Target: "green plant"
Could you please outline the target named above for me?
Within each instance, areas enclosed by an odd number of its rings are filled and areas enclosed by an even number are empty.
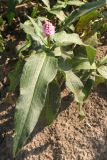
[[[4,49],[4,43],[2,35],[0,33],[0,53],[2,53]]]
[[[8,7],[7,16],[8,22],[10,25],[12,21],[15,16],[15,8],[16,4],[20,3],[24,0],[9,0],[8,3]]]
[[[87,34],[80,38],[79,34],[81,35],[86,32],[85,25],[90,23],[91,19],[95,20],[99,14],[96,10],[104,6],[107,2],[106,0],[100,0],[96,2],[84,3],[80,1],[75,2],[76,1],[58,1],[55,5],[51,7],[49,1],[42,0],[45,6],[44,5],[45,16],[43,17],[39,16],[35,19],[28,17],[29,21],[28,19],[24,24],[21,24],[21,28],[26,32],[27,36],[25,43],[18,50],[19,60],[17,63],[15,70],[9,73],[10,83],[10,87],[9,89],[12,93],[20,83],[20,96],[18,100],[16,105],[15,120],[15,134],[13,148],[13,153],[15,157],[25,143],[34,128],[41,120],[47,122],[45,123],[50,124],[57,114],[60,106],[60,92],[61,86],[64,82],[69,91],[74,94],[74,98],[77,103],[79,107],[80,115],[83,116],[82,106],[85,100],[88,96],[93,85],[101,82],[107,79],[107,56],[103,58],[98,62],[96,59],[96,50],[91,44],[88,38],[92,37],[92,34]],[[53,18],[54,22],[56,19],[56,32],[54,35],[53,26],[49,21]],[[77,2],[80,7],[78,9],[73,7],[74,11],[71,13],[68,12],[69,7],[77,5]],[[44,23],[48,23],[48,28],[43,29]],[[85,21],[86,17],[88,17],[87,21]]]

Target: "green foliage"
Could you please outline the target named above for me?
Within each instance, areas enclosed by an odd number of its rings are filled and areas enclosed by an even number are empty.
[[[56,33],[55,33],[52,38],[56,43],[57,46],[65,46],[73,44],[84,45],[82,41],[79,37],[79,35],[75,33],[69,34],[68,34],[64,31]]]
[[[84,86],[80,79],[71,71],[65,71],[66,77],[66,86],[70,89],[68,90],[72,91],[75,97],[75,101],[81,104],[83,104],[84,95],[82,91]]]
[[[8,23],[11,24],[13,19],[15,16],[15,7],[17,4],[22,2],[24,0],[8,0],[8,8],[7,15]]]
[[[98,24],[103,21],[106,17],[106,13],[103,13],[102,8],[107,2],[106,0],[101,0],[90,2],[84,2],[77,0],[68,0],[62,1],[58,0],[55,4],[51,4],[51,1],[47,0],[43,0],[37,3],[36,13],[33,7],[31,13],[32,18],[28,15],[24,18],[28,20],[24,21],[26,22],[21,21],[20,27],[26,34],[26,39],[22,46],[17,49],[17,56],[19,56],[19,59],[14,69],[9,74],[10,84],[9,91],[15,92],[16,87],[20,85],[20,95],[18,99],[16,104],[15,121],[15,135],[13,145],[13,153],[15,157],[27,140],[33,130],[35,126],[39,125],[42,123],[46,124],[50,124],[54,119],[57,115],[60,105],[60,94],[61,86],[64,80],[67,89],[74,95],[74,99],[77,103],[79,108],[79,113],[82,119],[85,115],[82,109],[83,104],[90,92],[93,86],[100,83],[104,82],[107,77],[107,56],[104,57],[99,61],[96,60],[96,48],[98,44],[98,34],[101,30],[102,26],[98,27]],[[21,0],[9,0],[8,5],[8,11],[7,15],[9,24],[11,24],[12,20],[15,15],[15,6],[23,1]],[[55,25],[55,28],[56,31],[54,35],[48,37],[44,34],[43,27],[43,23],[47,20],[51,22]],[[0,39],[0,51],[2,51],[3,41],[1,36]],[[43,11],[43,15],[41,15],[41,10]]]
[[[57,71],[57,61],[54,57],[46,55],[47,54],[43,52],[39,54],[32,55],[28,58],[26,63],[25,64],[23,72],[21,79],[20,90],[20,96],[18,100],[16,108],[15,123],[15,130],[17,135],[15,136],[14,140],[14,144],[13,151],[14,155],[16,154],[25,142],[27,139],[29,135],[33,130],[37,122],[41,112],[45,104],[45,102],[48,86],[51,81],[55,78]],[[25,106],[27,107],[22,107]]]
[[[1,54],[4,50],[4,41],[2,35],[0,33],[0,52]]]
[[[106,0],[99,0],[99,1],[88,3],[88,2],[83,5],[77,10],[72,13],[65,19],[64,24],[63,26],[66,27],[66,26],[71,24],[80,18],[80,17],[85,15],[92,11],[100,8],[104,6],[107,2]]]

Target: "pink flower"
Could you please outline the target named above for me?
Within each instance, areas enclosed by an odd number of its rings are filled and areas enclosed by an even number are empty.
[[[45,22],[43,25],[43,29],[44,33],[46,36],[50,36],[54,34],[55,34],[55,26],[52,25],[54,24],[50,23],[52,22],[46,21]]]

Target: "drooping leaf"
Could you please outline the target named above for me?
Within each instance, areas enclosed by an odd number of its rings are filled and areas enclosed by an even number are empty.
[[[19,60],[16,65],[15,69],[8,74],[8,75],[10,82],[9,91],[14,92],[16,88],[19,84],[22,72],[23,68],[25,62],[23,60]]]
[[[101,75],[106,79],[107,79],[107,66],[101,65],[103,66],[100,66],[97,70],[100,74]]]
[[[16,135],[14,138],[13,152],[14,156],[19,152],[23,144],[25,144],[26,141],[30,134],[33,130],[38,120],[42,110],[45,104],[46,95],[47,93],[48,85],[54,78],[57,72],[57,62],[56,58],[47,55],[43,52],[38,54],[32,55],[28,58],[26,63],[25,64],[23,72],[21,79],[20,88],[20,96],[17,102],[16,108],[15,119],[15,129]]]
[[[84,4],[80,7],[78,8],[80,9],[76,10],[67,17],[64,22],[63,27],[65,27],[71,24],[77,20],[82,16],[87,14],[92,11],[96,10],[102,7],[107,4],[107,0],[98,0],[100,1],[88,2]]]
[[[73,92],[73,93],[75,97],[75,101],[81,104],[83,103],[84,95],[83,91],[82,91],[84,86],[80,79],[79,80],[79,76],[78,78],[72,71],[65,71],[66,77],[66,85],[68,89],[72,92]]]
[[[57,46],[64,46],[72,44],[84,45],[84,44],[80,38],[78,34],[75,33],[69,34],[64,31],[56,33],[52,36],[52,38],[56,43]]]

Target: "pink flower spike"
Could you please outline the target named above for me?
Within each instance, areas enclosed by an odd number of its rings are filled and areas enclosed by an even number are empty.
[[[55,34],[55,27],[51,22],[47,21],[45,21],[45,23],[43,25],[43,31],[45,35],[46,37],[47,35],[47,37]]]

